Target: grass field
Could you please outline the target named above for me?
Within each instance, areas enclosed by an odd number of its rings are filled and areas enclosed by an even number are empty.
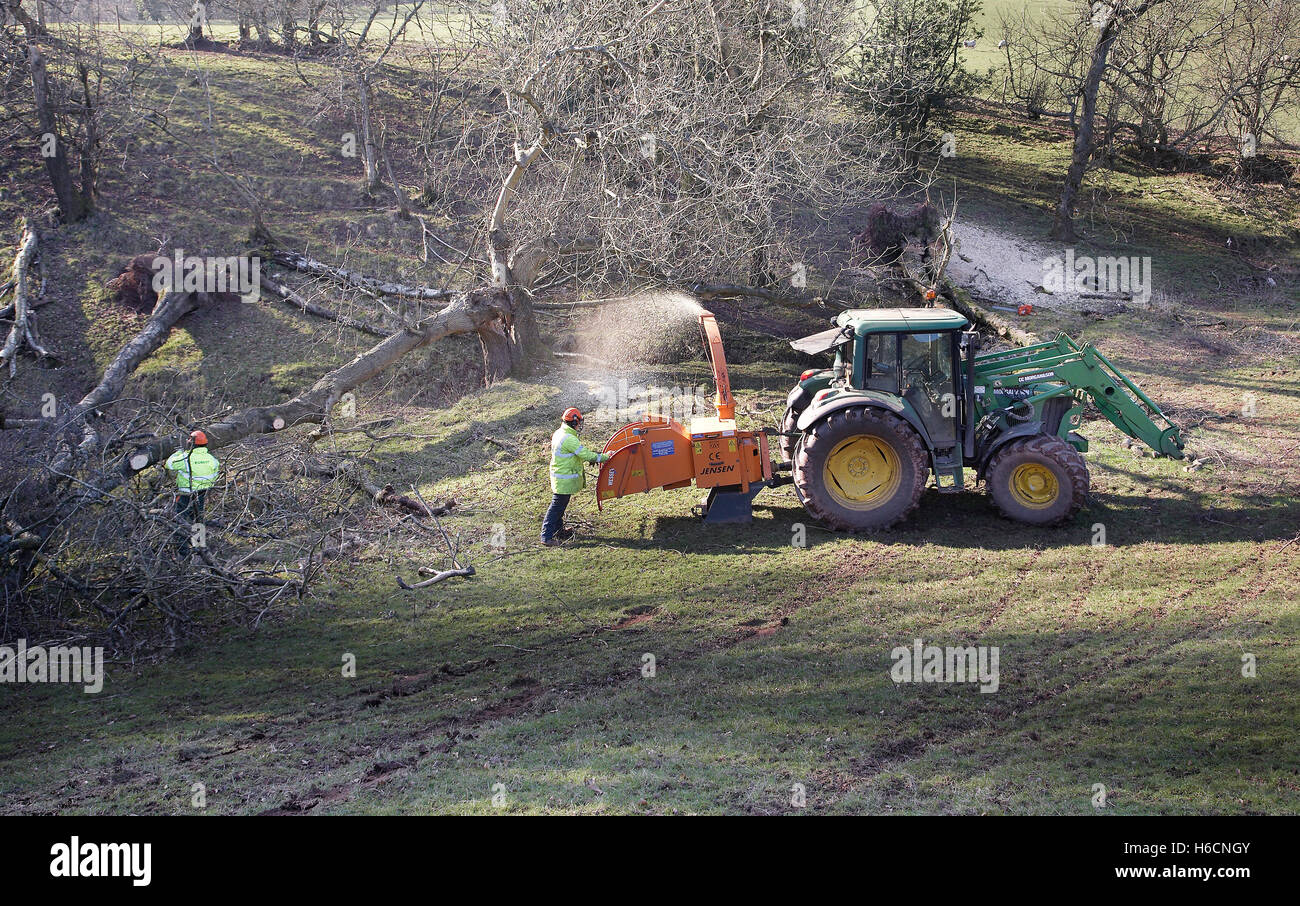
[[[831,534],[811,525],[789,488],[763,492],[752,527],[704,527],[688,514],[696,494],[684,489],[615,501],[599,514],[590,496],[574,499],[582,540],[556,551],[535,544],[545,500],[547,439],[562,408],[583,402],[578,381],[608,379],[558,367],[471,394],[448,408],[404,401],[430,382],[454,382],[477,353],[472,344],[437,348],[384,389],[361,394],[360,419],[398,412],[417,439],[382,442],[373,452],[385,481],[463,503],[443,524],[467,549],[478,575],[417,592],[400,592],[392,578],[440,562],[440,540],[361,552],[311,598],[248,629],[213,631],[162,662],[112,664],[99,696],[60,686],[6,687],[0,694],[0,810],[6,813],[503,812],[626,813],[1300,813],[1300,646],[1300,541],[1300,355],[1294,186],[1239,196],[1207,177],[1116,174],[1092,203],[1091,241],[1153,255],[1171,304],[1095,318],[1049,306],[1030,325],[1044,336],[1061,327],[1096,343],[1179,421],[1202,468],[1139,455],[1103,420],[1088,421],[1093,500],[1072,524],[1046,531],[1001,520],[981,493],[926,494],[918,513],[896,530],[871,538]],[[343,122],[316,119],[283,61],[204,55],[229,145],[270,192],[272,228],[307,247],[347,235],[364,265],[421,276],[417,238],[356,196],[359,163],[329,153]],[[60,320],[43,315],[43,334],[77,365],[57,376],[71,390],[89,379],[139,322],[112,310],[92,289],[158,235],[193,249],[237,246],[247,225],[220,182],[177,146],[152,139],[130,162],[151,175],[145,191],[117,181],[93,224],[65,229],[49,255]],[[280,309],[244,306],[187,324],[132,388],[160,395],[183,386],[195,412],[278,398],[366,344]],[[951,166],[966,218],[1038,239],[1066,151],[1023,125],[970,116],[955,121],[961,153]],[[998,646],[1000,686],[893,683],[890,651],[920,638],[927,644]],[[797,365],[738,357],[732,375],[745,426],[774,425]],[[1257,237],[1258,258],[1279,262],[1276,289],[1247,289],[1256,264],[1223,249],[1223,231]],[[707,382],[704,364],[637,369],[669,386]],[[52,375],[25,368],[11,392],[36,396]],[[378,509],[367,518],[377,530],[396,518]],[[742,331],[744,316],[728,316],[724,338]],[[600,421],[587,430],[600,441],[616,426]],[[1243,677],[1243,655],[1253,655],[1258,672]],[[802,523],[808,546],[791,545]]]
[[[689,490],[618,501],[597,517],[589,498],[574,505],[586,539],[558,552],[537,548],[534,535],[545,500],[543,453],[553,411],[572,400],[544,378],[524,386],[507,382],[411,426],[439,439],[382,451],[393,479],[468,502],[468,512],[445,521],[470,549],[478,576],[426,592],[400,593],[390,576],[437,558],[433,549],[388,563],[364,556],[320,598],[270,626],[207,640],[160,666],[113,665],[104,694],[88,697],[66,688],[22,688],[3,697],[3,806],[6,811],[189,812],[192,784],[204,783],[209,811],[493,811],[494,785],[503,784],[507,811],[786,812],[795,783],[806,787],[808,811],[1092,812],[1093,783],[1105,783],[1114,812],[1295,812],[1300,799],[1293,726],[1300,675],[1294,543],[1300,506],[1292,481],[1258,463],[1186,473],[1177,464],[1135,457],[1094,424],[1094,502],[1075,524],[1048,532],[1005,523],[980,495],[926,496],[918,516],[894,533],[868,540],[810,530],[807,549],[791,547],[792,527],[806,518],[788,491],[768,493],[753,527],[704,528],[688,515]],[[1244,454],[1295,452],[1300,409],[1291,379],[1251,366],[1201,386],[1181,379],[1151,380],[1165,400],[1193,399],[1206,413],[1231,413],[1241,386],[1257,388],[1262,405],[1248,445],[1222,432]],[[997,645],[1002,683],[993,695],[969,686],[894,685],[889,650],[917,638],[939,645]],[[784,375],[778,368],[739,368],[737,390],[749,404],[774,406]],[[472,438],[511,437],[518,457]],[[1258,657],[1258,677],[1242,678],[1242,653]],[[356,679],[342,676],[346,654],[356,657]],[[1097,523],[1105,525],[1107,547],[1091,545]],[[641,675],[646,654],[655,658],[655,677]]]

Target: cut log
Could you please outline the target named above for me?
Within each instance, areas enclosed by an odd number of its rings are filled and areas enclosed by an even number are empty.
[[[949,281],[942,296],[953,308],[968,318],[973,324],[986,330],[1021,347],[1035,345],[1041,341],[1038,337],[1017,327],[996,314],[975,303],[967,292],[956,289]]]

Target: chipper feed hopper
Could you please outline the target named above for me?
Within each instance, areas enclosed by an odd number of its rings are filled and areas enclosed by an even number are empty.
[[[697,509],[707,522],[746,522],[752,519],[751,501],[762,488],[777,484],[766,431],[738,431],[723,346],[714,314],[704,311],[699,320],[711,361],[716,385],[715,416],[693,418],[688,426],[674,419],[648,415],[616,432],[603,449],[612,457],[602,464],[597,484],[598,507],[606,500],[656,488],[684,488],[692,485],[710,491]]]
[[[886,529],[914,511],[931,476],[940,493],[964,489],[966,470],[973,469],[999,510],[1007,517],[1039,526],[1068,521],[1085,502],[1089,487],[1085,439],[1076,432],[1089,405],[1127,435],[1145,443],[1161,455],[1181,460],[1184,446],[1178,430],[1151,399],[1096,349],[1063,336],[1030,347],[980,355],[980,336],[960,313],[940,308],[851,310],[839,314],[830,329],[791,343],[796,350],[812,355],[834,354],[832,367],[806,370],[789,394],[778,440],[784,462],[774,466],[768,455],[768,437],[777,431],[738,431],[722,345],[712,313],[700,317],[717,384],[716,417],[693,419],[689,428],[672,419],[649,417],[619,430],[604,449],[614,457],[600,469],[598,503],[637,491],[694,486],[710,489],[701,509],[707,521],[749,521],[753,497],[763,488],[792,481],[801,504],[827,527],[850,531]]]

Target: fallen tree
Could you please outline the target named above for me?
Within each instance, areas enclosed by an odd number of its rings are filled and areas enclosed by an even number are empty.
[[[134,645],[124,627],[160,616],[169,644],[175,644],[191,631],[191,613],[209,608],[213,581],[239,611],[257,619],[285,594],[303,595],[325,560],[317,552],[334,533],[364,517],[342,505],[359,490],[379,507],[394,507],[419,520],[450,512],[451,501],[434,507],[375,482],[355,458],[315,471],[340,489],[328,508],[321,493],[305,493],[259,465],[258,460],[310,455],[301,437],[288,444],[242,444],[223,458],[223,479],[230,468],[256,476],[260,490],[237,478],[227,479],[217,497],[233,521],[223,523],[225,536],[287,538],[333,522],[304,555],[278,558],[282,566],[272,571],[249,566],[259,555],[197,547],[188,558],[177,539],[194,529],[173,515],[163,473],[147,471],[184,444],[190,424],[162,437],[146,430],[148,425],[177,420],[174,412],[123,398],[126,385],[138,366],[163,345],[181,319],[224,301],[222,296],[196,292],[166,292],[159,298],[142,329],[122,347],[94,387],[55,421],[53,432],[32,432],[33,441],[48,452],[31,456],[28,476],[19,478],[0,502],[0,517],[8,527],[0,538],[0,598],[10,625],[29,625],[34,638],[51,627],[62,628],[60,613],[98,614],[101,637],[118,648]],[[513,317],[511,294],[497,287],[459,293],[440,311],[392,333],[289,400],[200,420],[213,450],[306,424],[328,425],[331,411],[342,396],[385,371],[408,353],[451,335],[475,332],[492,323],[509,324]],[[52,420],[19,418],[5,427],[49,428]],[[25,606],[23,621],[11,621],[10,603]]]
[[[322,376],[311,388],[283,403],[244,409],[202,426],[212,450],[254,435],[275,433],[299,425],[321,423],[344,395],[387,369],[408,353],[445,337],[478,331],[486,324],[511,321],[513,314],[510,295],[503,290],[488,288],[458,294],[454,301],[436,314],[393,334],[344,365]],[[184,443],[187,432],[178,432],[138,446],[119,461],[116,478],[118,482],[164,460]]]
[[[102,416],[101,408],[117,400],[131,375],[142,362],[165,343],[172,328],[183,316],[213,302],[213,297],[206,293],[187,293],[167,292],[161,297],[142,330],[122,348],[103,374],[99,383],[59,420],[57,434],[65,441],[63,447],[48,468],[48,481],[51,486],[71,476],[78,457],[86,457],[98,450],[101,441],[96,425]],[[78,434],[81,440],[74,446],[67,438]]]
[[[450,300],[456,295],[454,291],[418,285],[412,285],[389,281],[356,272],[347,268],[331,265],[294,252],[276,250],[271,253],[272,260],[278,264],[303,273],[331,278],[343,284],[381,294],[420,300],[443,301]]]

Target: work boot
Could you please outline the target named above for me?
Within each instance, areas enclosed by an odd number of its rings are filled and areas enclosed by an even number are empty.
[[[555,537],[548,539],[541,539],[541,544],[545,546],[552,547],[561,546],[561,541]]]
[[[573,539],[576,535],[575,530],[569,527],[564,527],[558,531],[555,537],[562,542],[566,542]]]

